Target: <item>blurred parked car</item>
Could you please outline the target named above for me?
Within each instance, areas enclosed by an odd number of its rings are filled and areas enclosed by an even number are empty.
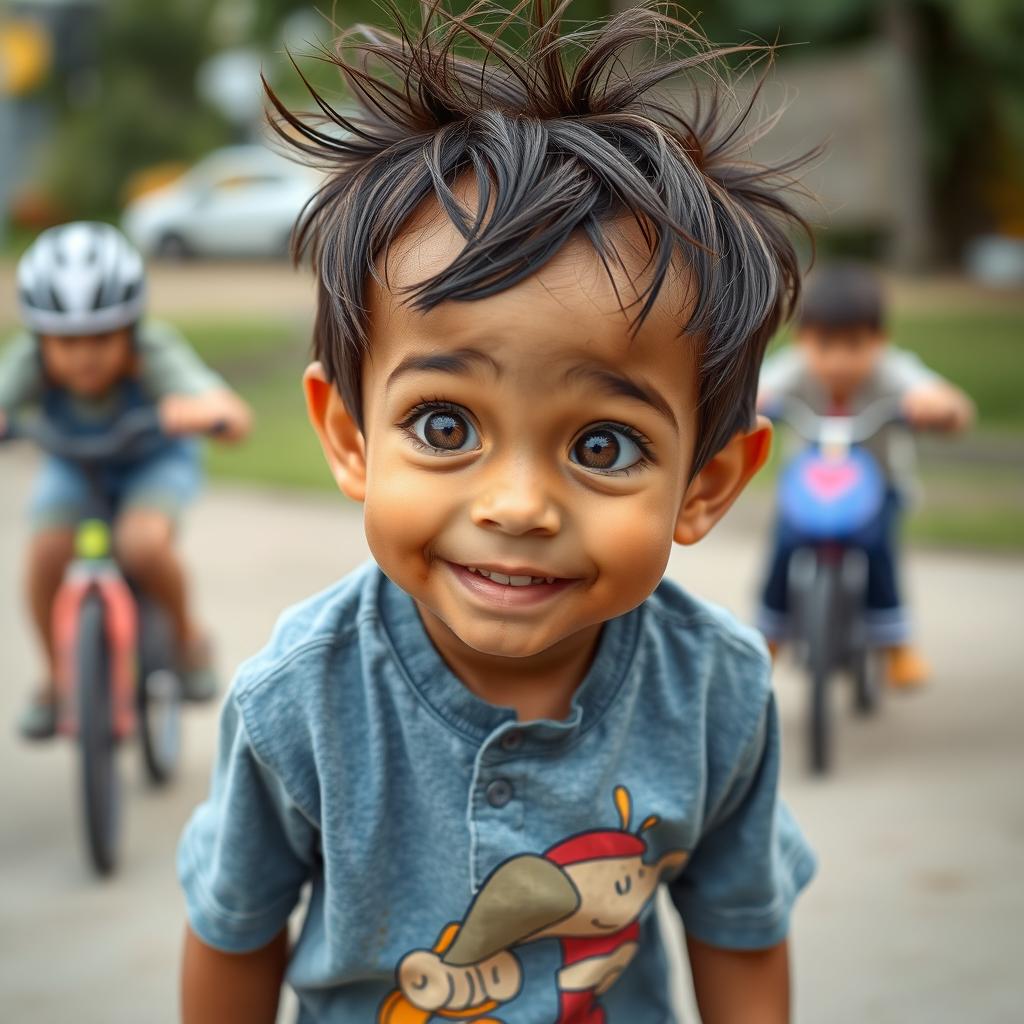
[[[144,253],[174,259],[204,256],[284,256],[290,233],[298,213],[320,183],[316,173],[265,148],[247,145],[223,148],[208,155],[173,182],[141,196],[128,204],[121,222],[126,234]]]

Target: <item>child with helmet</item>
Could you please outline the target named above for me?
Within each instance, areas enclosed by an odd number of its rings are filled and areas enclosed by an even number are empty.
[[[101,432],[131,410],[155,404],[165,437],[145,457],[104,467],[102,482],[117,510],[114,532],[115,552],[125,572],[165,608],[178,636],[186,698],[208,700],[217,690],[207,636],[189,612],[187,579],[173,544],[179,514],[197,491],[201,477],[199,445],[194,435],[216,429],[219,440],[240,441],[250,430],[251,413],[245,402],[203,361],[171,325],[145,318],[145,270],[141,256],[117,229],[103,223],[73,222],[44,231],[23,255],[16,270],[19,310],[24,329],[0,355],[0,435],[5,431],[8,415],[33,406],[61,429],[79,435]],[[74,527],[88,495],[88,481],[77,465],[47,454],[35,479],[30,505],[32,531],[27,560],[27,600],[48,669],[42,686],[33,694],[17,725],[27,739],[45,739],[55,734],[53,642],[50,623],[52,602],[73,552]]]

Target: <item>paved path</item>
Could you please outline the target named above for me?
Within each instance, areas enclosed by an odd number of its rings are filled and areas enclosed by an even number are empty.
[[[254,261],[248,262],[195,262],[177,263],[155,262],[148,269],[148,308],[153,314],[172,319],[181,318],[224,317],[235,319],[268,315],[276,317],[302,316],[311,318],[315,303],[314,283],[309,272],[293,270],[285,261]],[[12,298],[15,294],[15,262],[0,259],[0,326],[14,323],[16,313]]]
[[[1000,1024],[1021,1020],[1024,986],[1020,968],[1024,849],[1024,730],[1022,698],[1024,561],[921,553],[912,560],[910,582],[926,648],[936,665],[935,686],[926,694],[889,702],[878,721],[843,720],[836,774],[826,782],[810,781],[802,772],[802,687],[784,668],[778,682],[787,745],[784,790],[821,856],[821,873],[799,906],[794,929],[798,1021],[810,1024]],[[162,1024],[176,1020],[176,980],[183,911],[173,872],[173,846],[190,809],[205,793],[214,738],[215,710],[198,708],[189,714],[187,756],[179,783],[167,793],[146,792],[135,758],[128,758],[124,868],[114,880],[98,883],[86,870],[80,848],[72,748],[66,745],[32,749],[11,739],[10,726],[35,667],[17,595],[24,530],[20,507],[32,467],[28,454],[6,451],[0,462],[0,636],[4,681],[0,697],[0,1019],[27,1024]],[[200,606],[219,631],[222,663],[229,668],[261,644],[281,607],[327,584],[365,557],[357,510],[329,497],[297,497],[252,490],[216,488],[191,516],[184,546],[196,570]],[[759,556],[758,540],[737,527],[727,527],[694,550],[676,552],[669,570],[674,577],[742,613],[746,611]]]

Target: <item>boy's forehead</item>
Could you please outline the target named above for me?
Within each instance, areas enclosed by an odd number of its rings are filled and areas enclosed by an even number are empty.
[[[798,326],[795,335],[797,340],[826,345],[861,345],[885,339],[884,333],[871,324],[851,324],[838,326],[809,323]]]
[[[111,342],[130,341],[132,332],[129,328],[123,327],[104,332],[83,334],[57,334],[39,333],[40,342],[57,344],[59,343],[72,344],[80,342],[103,343]]]
[[[481,300],[446,301],[423,313],[413,308],[409,289],[447,270],[465,246],[465,239],[435,201],[422,207],[399,234],[383,265],[385,284],[369,279],[370,362],[395,362],[411,348],[442,348],[543,338],[545,355],[557,362],[585,352],[595,360],[623,364],[639,362],[658,372],[658,364],[693,372],[692,344],[682,335],[691,301],[688,276],[681,267],[668,275],[648,316],[636,331],[633,326],[643,301],[638,299],[649,271],[649,251],[638,224],[625,216],[605,229],[621,258],[621,266],[609,260],[611,275],[585,236],[571,238],[537,272],[509,288]]]
[[[634,217],[624,214],[603,224],[604,234],[614,247],[621,264],[613,257],[606,268],[582,230],[572,237],[533,275],[554,292],[582,293],[598,305],[603,312],[621,312],[621,306],[634,303],[649,279],[651,267],[650,250],[644,231]],[[428,197],[417,209],[400,231],[381,263],[389,290],[398,297],[405,290],[446,271],[463,250],[465,239],[435,197]],[[680,258],[660,289],[657,305],[662,314],[670,313],[678,327],[686,322],[685,314],[693,305],[689,276]],[[478,196],[474,179],[464,175],[453,184],[453,194],[472,220],[476,215]]]

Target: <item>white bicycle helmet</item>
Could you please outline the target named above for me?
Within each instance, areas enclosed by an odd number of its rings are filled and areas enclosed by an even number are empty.
[[[145,270],[141,255],[118,230],[107,224],[96,222],[73,222],[45,230],[21,257],[17,269],[17,284],[21,317],[26,328],[35,333],[62,335],[91,335],[115,330],[135,323],[142,313],[145,296]]]

